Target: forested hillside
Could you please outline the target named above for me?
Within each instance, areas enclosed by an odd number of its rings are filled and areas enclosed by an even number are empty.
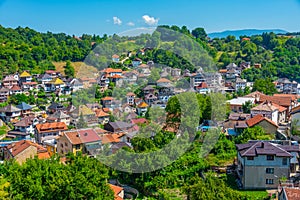
[[[166,36],[160,33],[159,29],[151,35],[145,34],[138,37],[120,37],[116,35],[108,37],[105,35],[102,37],[94,35],[83,35],[79,37],[70,36],[63,33],[55,34],[50,32],[44,33],[40,33],[28,28],[23,28],[19,27],[15,29],[0,27],[0,69],[3,75],[25,70],[29,70],[33,73],[39,73],[45,70],[55,68],[51,61],[83,61],[86,57],[96,45],[101,43],[109,38],[113,41],[119,43],[111,47],[109,52],[104,52],[108,55],[120,52],[124,53],[130,51],[137,50],[142,47],[155,46],[164,50],[153,49],[144,56],[144,60],[153,60],[158,63],[183,69],[187,68],[194,69],[189,61],[198,58],[200,64],[204,67],[211,64],[211,59],[218,68],[223,68],[227,65],[232,62],[239,64],[244,61],[262,64],[262,68],[252,68],[243,72],[242,77],[250,81],[267,76],[274,80],[278,78],[286,77],[292,80],[300,81],[300,39],[290,34],[284,35],[277,35],[273,33],[266,33],[259,35],[248,37],[247,36],[237,39],[233,36],[222,38],[209,39],[203,28],[197,28],[191,31],[185,26],[181,27],[173,26],[160,26],[160,28],[170,29],[176,31],[198,43],[208,54],[201,53],[196,49],[188,49],[183,36],[182,41],[172,42],[166,41],[171,38],[162,38]],[[106,67],[108,60],[103,58],[100,50],[98,48],[100,55],[95,56],[91,55],[87,61],[99,68]],[[193,57],[187,60],[170,53],[166,50],[172,47],[181,52],[185,55],[191,51],[195,53]],[[110,46],[109,40],[106,45]],[[97,54],[97,47],[94,52]]]

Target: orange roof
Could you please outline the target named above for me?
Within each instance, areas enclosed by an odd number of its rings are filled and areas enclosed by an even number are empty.
[[[111,78],[124,78],[121,76],[116,74],[110,77]]]
[[[111,57],[114,58],[119,58],[120,56],[116,54],[115,54]]]
[[[171,83],[171,81],[165,78],[161,78],[156,82],[159,83]]]
[[[102,144],[112,143],[116,143],[120,142],[120,137],[124,135],[125,134],[106,134],[102,136]]]
[[[219,73],[227,73],[227,69],[221,69],[220,68]]]
[[[128,92],[126,96],[136,96],[133,92],[129,92],[129,94]]]
[[[69,140],[73,145],[82,144],[82,141],[78,135],[77,131],[71,131],[69,132],[65,132],[64,134]]]
[[[115,98],[111,97],[105,97],[100,100],[105,101],[113,100]]]
[[[38,132],[39,133],[48,132],[52,132],[58,130],[68,130],[67,125],[63,122],[52,122],[54,123],[50,123],[38,124],[37,123],[36,128]]]
[[[275,97],[290,97],[293,101],[298,99],[298,95],[290,94],[274,94]]]
[[[283,95],[277,96],[272,96],[264,95],[260,95],[260,100],[258,101],[263,102],[267,101],[270,102],[275,103],[281,106],[288,107],[291,105],[291,100],[292,100],[294,99],[290,96],[281,96]]]
[[[114,193],[114,199],[117,200],[122,200],[124,199],[119,196],[119,195],[124,189],[121,187],[115,185],[109,184],[109,186]]]
[[[144,102],[141,103],[137,106],[140,108],[144,108],[148,107],[148,104]]]
[[[109,108],[103,108],[103,111],[107,113],[110,112]]]
[[[273,106],[277,107],[279,112],[283,112],[287,110],[287,108],[279,105],[275,103],[271,103],[273,104]]]
[[[265,120],[277,127],[278,127],[276,123],[271,120],[267,118],[262,116],[262,115],[259,114],[259,115],[254,116],[254,117],[247,120],[246,122],[249,127],[252,127],[261,122]]]
[[[105,112],[101,109],[97,109],[96,111],[95,109],[96,117],[105,117],[109,116],[109,114]]]
[[[38,154],[38,158],[41,159],[49,159],[50,157],[49,153],[47,152],[39,152]]]
[[[122,69],[115,69],[111,68],[107,68],[102,71],[105,73],[116,73],[117,72],[122,73]]]

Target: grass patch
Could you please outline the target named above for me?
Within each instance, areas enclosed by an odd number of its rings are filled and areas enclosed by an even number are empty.
[[[95,78],[95,74],[98,73],[98,70],[93,66],[86,65],[84,62],[71,62],[71,65],[74,67],[75,71],[75,76],[78,78]],[[58,71],[64,75],[64,71],[66,63],[67,62],[52,62],[56,69]]]
[[[3,135],[7,133],[7,127],[6,126],[2,126],[1,128],[0,126],[0,135]]]

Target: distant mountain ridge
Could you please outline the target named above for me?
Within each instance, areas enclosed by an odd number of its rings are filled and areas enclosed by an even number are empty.
[[[228,36],[228,35],[232,35],[238,38],[239,37],[245,35],[249,36],[256,35],[260,35],[265,32],[269,33],[272,32],[276,33],[277,34],[284,34],[288,33],[287,31],[279,29],[267,29],[263,30],[255,29],[243,29],[241,30],[228,30],[221,32],[216,32],[210,33],[207,35],[211,38],[224,38]]]

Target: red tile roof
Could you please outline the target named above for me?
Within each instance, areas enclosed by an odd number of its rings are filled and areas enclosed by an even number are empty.
[[[136,96],[133,92],[129,92],[129,94],[128,92],[126,96]]]
[[[171,81],[165,78],[161,78],[156,82],[159,83],[171,83]]]
[[[106,134],[102,136],[101,137],[102,144],[112,143],[116,143],[120,142],[120,137],[121,137],[125,134]]]
[[[249,127],[252,127],[261,122],[265,120],[275,126],[278,127],[278,125],[274,122],[271,120],[267,118],[262,116],[263,115],[258,114],[260,115],[255,115],[254,117],[247,120],[246,122]]]
[[[298,188],[283,188],[283,190],[286,196],[287,200],[299,200],[300,198],[300,189]]]
[[[105,97],[100,100],[105,101],[113,100],[115,98],[111,97]]]
[[[114,199],[117,200],[122,200],[124,199],[120,197],[119,194],[120,193],[124,190],[123,188],[115,185],[109,184],[109,185],[111,189],[114,193]]]
[[[98,135],[96,131],[92,129],[82,129],[78,130],[65,132],[63,133],[67,138],[70,142],[70,143],[74,145],[79,144],[81,144],[93,142],[100,141],[101,139]]]
[[[38,124],[37,123],[36,128],[38,132],[39,133],[49,132],[58,131],[63,131],[68,130],[67,125],[63,122],[52,122],[54,123],[50,123]]]
[[[111,68],[107,68],[102,71],[105,73],[122,73],[122,69],[115,69]]]
[[[136,119],[131,119],[131,122],[134,124],[142,124],[147,123],[147,120],[144,118],[134,118]]]
[[[109,114],[105,112],[101,109],[97,109],[96,111],[95,109],[96,117],[106,117],[110,115],[111,114]]]
[[[114,58],[119,58],[120,56],[116,54],[115,54],[111,57]]]
[[[50,158],[50,157],[46,149],[40,145],[27,140],[21,140],[21,141],[14,143],[11,144],[7,146],[7,149],[9,149],[11,153],[14,157],[16,156],[31,146],[33,146],[37,148],[38,159],[39,158],[43,159],[46,158]],[[38,155],[41,154],[40,156]]]

